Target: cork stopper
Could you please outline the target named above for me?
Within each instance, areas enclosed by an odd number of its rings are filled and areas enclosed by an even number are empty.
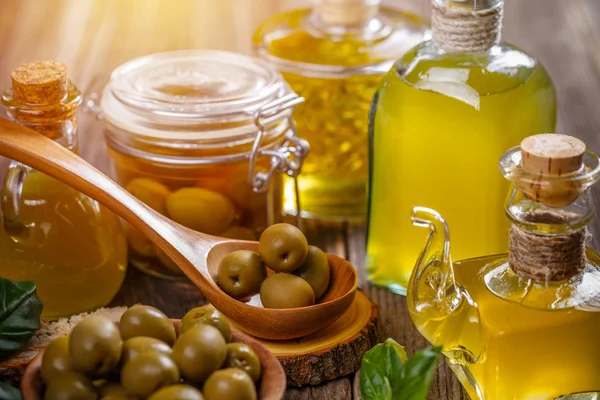
[[[59,102],[66,96],[68,88],[67,73],[67,69],[65,65],[55,61],[36,61],[36,62],[25,64],[15,69],[11,75],[14,97],[17,101],[27,104],[45,105]]]
[[[379,6],[380,0],[316,0],[315,6],[315,10],[319,18],[324,24],[332,26],[357,26],[364,25],[379,14]]]
[[[567,135],[559,134],[540,134],[525,138],[521,143],[522,163],[522,167],[531,172],[555,176],[559,176],[579,171],[583,164],[583,158],[586,148],[585,144],[581,140]]]
[[[564,206],[575,200],[581,193],[583,189],[580,185],[568,180],[552,180],[553,177],[567,176],[583,169],[583,158],[586,148],[585,144],[579,139],[564,134],[540,134],[525,138],[521,144],[521,166],[525,171],[538,176],[537,180],[526,187],[521,187],[527,196],[537,201],[550,206]]]

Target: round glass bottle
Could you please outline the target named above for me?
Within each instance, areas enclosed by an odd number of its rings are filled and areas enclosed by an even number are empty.
[[[368,166],[367,123],[369,105],[381,78],[389,69],[394,61],[410,48],[428,37],[429,33],[426,22],[416,16],[386,7],[380,7],[380,0],[315,0],[313,8],[300,9],[277,15],[264,22],[255,34],[254,43],[257,54],[283,73],[284,77],[293,89],[306,99],[294,115],[299,135],[310,143],[312,149],[298,182],[303,217],[327,220],[364,221],[366,214],[366,187]],[[285,213],[296,215],[296,202],[293,182],[288,179],[285,184]]]
[[[0,228],[0,276],[17,281],[28,280],[36,282],[38,294],[44,304],[43,317],[50,318],[69,316],[106,305],[112,300],[123,282],[127,264],[127,247],[119,220],[114,214],[95,201],[60,182],[20,163],[12,162],[4,178],[0,201],[2,224]],[[3,94],[2,101],[11,119],[54,140],[72,151],[77,152],[77,128],[76,113],[82,100],[80,92],[67,78],[67,71],[64,65],[49,60],[23,65],[12,72],[12,87]]]
[[[432,39],[413,48],[397,61],[383,80],[374,99],[370,124],[370,203],[367,254],[367,268],[369,281],[403,294],[425,237],[406,217],[413,205],[418,204],[438,210],[452,227],[456,243],[454,254],[461,259],[504,252],[508,249],[505,235],[509,225],[502,211],[501,202],[509,184],[497,174],[490,160],[498,159],[505,149],[518,145],[527,135],[554,131],[556,118],[556,101],[553,85],[544,67],[535,59],[514,46],[499,41],[504,0],[460,1],[433,0]]]
[[[308,149],[307,143],[296,137],[291,118],[293,108],[303,100],[291,91],[279,73],[267,67],[259,60],[233,53],[204,50],[192,50],[161,53],[132,60],[115,69],[103,91],[98,110],[104,121],[106,142],[114,164],[117,182],[149,206],[186,227],[210,234],[239,239],[256,240],[261,231],[282,217],[282,179],[284,174],[295,177],[299,172]],[[130,249],[130,260],[139,269],[157,276],[168,278],[182,277],[179,268],[138,231],[128,226],[126,232]]]

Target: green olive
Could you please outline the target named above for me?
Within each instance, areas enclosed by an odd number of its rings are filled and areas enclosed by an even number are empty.
[[[174,361],[169,357],[161,353],[153,351],[148,351],[138,355],[125,364],[121,371],[121,383],[124,389],[132,396],[147,397],[156,391],[164,387],[178,383],[180,379],[180,373]]]
[[[231,342],[231,331],[229,321],[218,311],[211,305],[209,304],[204,306],[195,308],[187,312],[181,321],[180,330],[181,335],[194,326],[205,324],[210,325],[218,329],[221,333],[226,341],[227,342]]]
[[[108,381],[101,384],[98,390],[100,396],[100,400],[103,400],[107,398],[121,398],[126,399],[130,398],[127,392],[119,382],[112,382]]]
[[[100,377],[107,376],[118,364],[120,359],[122,347],[122,342],[119,331],[114,323],[105,317],[93,315],[85,318],[74,327],[71,333],[69,341],[69,352],[72,364],[74,370],[94,377]]]
[[[156,211],[166,216],[166,199],[172,193],[167,186],[155,180],[147,178],[137,178],[130,181],[125,188],[134,196]]]
[[[99,400],[133,400],[134,398],[124,395],[110,395],[108,396],[100,397]]]
[[[60,374],[72,370],[71,360],[69,354],[69,336],[65,336],[54,339],[46,348],[42,357],[41,374],[43,381],[47,384]]]
[[[56,377],[56,379],[52,380],[46,389],[44,397],[44,400],[97,400],[97,395],[96,391],[90,379],[78,373],[71,372],[67,372]]]
[[[125,340],[138,336],[152,337],[171,345],[175,342],[176,337],[175,330],[172,323],[166,315],[159,310],[153,307],[142,305],[136,305],[131,307],[121,316],[120,323],[120,329],[122,337]]]
[[[257,393],[254,383],[249,375],[245,372],[236,368],[226,368],[215,372],[209,376],[203,387],[203,392],[206,400],[220,400],[224,399],[231,400],[257,400]]]
[[[254,382],[258,381],[261,373],[261,365],[258,357],[254,351],[248,345],[241,343],[229,343],[227,346],[227,357],[224,366],[228,368],[238,368],[244,370],[251,377]]]
[[[277,273],[269,276],[263,283],[260,291],[260,295],[262,303],[265,308],[295,308],[313,305],[315,302],[315,297],[313,289],[306,281],[301,278],[291,274],[281,273]]]
[[[226,230],[231,224],[235,216],[235,208],[229,199],[220,193],[201,188],[193,187],[189,187],[180,189],[173,193],[167,198],[166,205],[168,215],[175,221],[191,229],[202,232],[212,234],[217,234]]]
[[[253,230],[245,227],[239,226],[232,226],[225,231],[218,234],[218,236],[227,238],[243,240],[254,241],[256,240],[256,236]]]
[[[123,344],[122,357],[121,364],[124,365],[136,356],[147,351],[155,351],[170,356],[172,351],[171,347],[165,343],[155,338],[139,336],[126,340]]]
[[[249,250],[236,250],[224,257],[221,261],[219,265],[217,276],[218,283],[225,292],[231,296],[237,298],[241,298],[246,297],[258,292],[262,283],[267,276],[266,269],[258,254]]]
[[[201,392],[195,388],[189,385],[181,384],[166,387],[159,390],[150,396],[147,400],[205,400]]]
[[[267,266],[277,272],[291,272],[300,267],[306,258],[308,250],[308,245],[307,240],[303,233],[297,228],[289,224],[281,223],[270,226],[261,234],[259,242],[259,250],[260,256]]]
[[[309,245],[308,250],[307,258],[299,269],[295,270],[294,274],[307,281],[313,289],[317,299],[323,295],[329,286],[331,272],[328,259],[324,252],[317,247]]]
[[[184,377],[188,380],[197,383],[201,383],[214,371],[220,368],[225,360],[227,352],[225,340],[218,329],[209,325],[200,325],[189,329],[179,337],[173,348],[173,352],[172,356]]]

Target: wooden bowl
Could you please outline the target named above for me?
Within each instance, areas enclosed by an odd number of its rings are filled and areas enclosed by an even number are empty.
[[[275,356],[271,353],[262,345],[247,335],[237,330],[232,329],[232,341],[245,343],[253,349],[259,358],[262,368],[262,372],[258,387],[258,400],[279,400],[283,399],[286,388],[286,380],[285,373],[280,363]],[[24,400],[43,400],[43,386],[41,378],[41,366],[43,350],[30,362],[26,369],[21,382],[21,389]],[[179,332],[180,320],[172,320],[176,331]]]

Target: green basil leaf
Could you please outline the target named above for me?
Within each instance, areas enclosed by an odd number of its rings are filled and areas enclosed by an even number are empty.
[[[397,384],[393,393],[393,400],[425,400],[429,391],[429,387],[438,361],[441,353],[441,347],[428,347],[416,353],[410,357],[404,366],[404,373],[401,380]]]
[[[0,278],[0,359],[5,358],[24,347],[35,333],[40,327],[40,318],[43,306],[36,293],[36,285],[32,282],[15,282],[4,278]]]
[[[400,345],[390,338],[384,342],[375,346],[365,354],[361,363],[360,380],[361,394],[365,400],[425,400],[428,393],[430,384],[441,352],[441,347],[431,347],[421,350],[408,359],[404,347]]]
[[[16,388],[5,382],[0,382],[0,399],[5,400],[22,400],[22,395],[19,389]]]
[[[364,400],[392,400],[392,390],[390,382],[383,371],[374,361],[367,358],[366,354],[361,362],[360,379],[360,388],[362,396]]]
[[[383,343],[375,345],[372,349],[365,354],[361,363],[361,391],[366,400],[372,399],[377,400],[383,399],[387,400],[392,398],[393,392],[397,390],[399,379],[403,374],[403,363],[407,358],[404,348],[390,338]]]

